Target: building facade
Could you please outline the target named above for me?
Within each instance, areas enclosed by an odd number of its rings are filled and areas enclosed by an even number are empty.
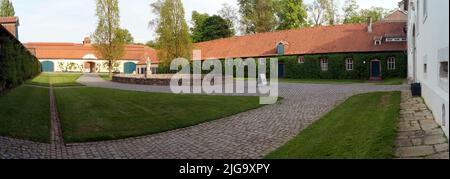
[[[85,37],[82,44],[72,43],[27,43],[25,44],[28,49],[34,53],[41,63],[43,72],[70,72],[93,73],[104,73],[109,72],[108,62],[102,59],[101,57],[92,46],[90,38]],[[140,64],[146,64],[147,62],[151,62],[151,68],[155,70],[158,66],[157,51],[151,48],[143,45],[125,45],[125,55],[118,61],[113,64],[113,72],[118,73],[135,74],[140,72]]]
[[[422,87],[422,94],[425,101],[428,106],[432,111],[435,118],[444,130],[448,138],[449,134],[449,83],[448,79],[449,41],[449,0],[406,0],[401,2],[404,10],[408,12],[408,54],[409,66],[408,77],[410,81],[420,83]]]

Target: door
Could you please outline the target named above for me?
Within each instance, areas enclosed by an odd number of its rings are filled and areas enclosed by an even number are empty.
[[[371,62],[371,78],[374,79],[381,79],[381,66],[380,61],[376,60],[375,60]]]
[[[278,66],[278,77],[280,78],[284,78],[285,76],[285,64],[280,63]]]
[[[126,62],[124,65],[124,73],[127,74],[132,74],[136,69],[136,64],[132,62]]]
[[[42,67],[42,72],[54,72],[54,63],[50,61],[45,61],[41,63]]]

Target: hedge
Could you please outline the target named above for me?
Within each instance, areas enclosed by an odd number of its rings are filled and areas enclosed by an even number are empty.
[[[405,78],[407,74],[407,59],[406,54],[399,52],[388,52],[384,53],[363,53],[341,54],[304,55],[305,63],[298,63],[298,56],[291,56],[279,57],[279,60],[285,63],[285,78],[300,79],[357,79],[366,80],[370,79],[370,63],[373,59],[377,59],[381,61],[382,73],[382,79],[402,77],[400,78]],[[390,57],[395,57],[396,61],[396,70],[387,70],[387,59]],[[353,58],[354,69],[350,71],[346,71],[346,58]],[[323,58],[328,59],[328,71],[322,71],[320,61]]]
[[[34,77],[40,73],[41,69],[40,63],[37,58],[28,51],[19,41],[14,38],[3,35],[5,33],[2,33],[2,36],[0,39],[0,95],[7,90],[16,87],[21,84],[26,80]]]

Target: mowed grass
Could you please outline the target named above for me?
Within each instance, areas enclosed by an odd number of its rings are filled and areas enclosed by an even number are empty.
[[[56,89],[57,102],[63,130],[64,138],[66,142],[80,142],[118,139],[153,134],[194,125],[218,119],[252,109],[260,107],[259,101],[258,97],[201,96],[199,95],[182,95],[136,92],[94,88],[80,88],[76,89]]]
[[[80,86],[84,86],[76,82],[78,78],[79,78],[83,75],[82,74],[62,73],[43,73],[28,82],[25,82],[28,84],[42,86],[46,87],[50,86],[50,82],[54,87],[61,87]]]
[[[388,159],[394,157],[394,143],[396,135],[396,126],[400,108],[400,92],[381,92],[358,95],[351,98],[302,132],[295,138],[266,157],[268,159]]]
[[[49,100],[49,93],[48,89],[25,86],[21,86],[0,97],[0,135],[41,142],[49,142],[50,138],[50,123]]]
[[[365,80],[342,79],[280,79],[280,81],[278,82],[285,83],[295,83],[314,84],[343,84],[341,85],[350,84],[363,84],[365,83],[379,85],[401,85],[404,83],[405,79],[401,78],[389,78],[391,79],[387,79],[377,82],[372,82]]]
[[[99,74],[100,77],[101,78],[106,81],[112,81],[112,77],[109,77],[111,76],[107,73],[103,73]]]

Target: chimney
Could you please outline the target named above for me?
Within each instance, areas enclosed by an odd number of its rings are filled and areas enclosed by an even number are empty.
[[[0,17],[0,24],[4,27],[13,35],[18,39],[18,26],[20,25],[19,22],[19,18],[17,17]]]
[[[89,37],[85,37],[83,40],[83,45],[90,45],[91,43],[91,38]]]
[[[368,31],[367,29],[368,33],[372,33],[373,31],[373,20],[370,16],[368,19]]]

